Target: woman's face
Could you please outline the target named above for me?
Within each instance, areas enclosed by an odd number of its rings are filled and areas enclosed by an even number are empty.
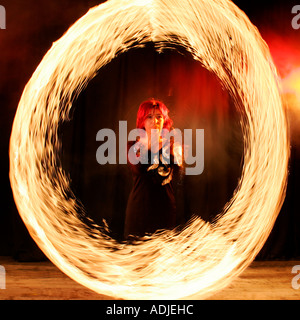
[[[151,129],[158,129],[160,133],[161,132],[163,128],[164,123],[164,119],[162,114],[160,110],[157,108],[151,109],[146,118],[144,122],[144,126],[148,136],[151,136]]]

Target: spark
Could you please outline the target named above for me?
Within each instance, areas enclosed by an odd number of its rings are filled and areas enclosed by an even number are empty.
[[[43,59],[25,88],[19,103],[12,130],[10,145],[10,180],[17,208],[32,237],[53,263],[74,280],[96,292],[123,299],[162,299],[205,298],[226,286],[250,264],[262,247],[268,236],[279,212],[285,195],[289,149],[285,114],[281,102],[276,71],[267,47],[256,28],[252,25],[247,16],[229,0],[155,0],[151,1],[131,0],[109,0],[91,10],[74,24],[52,47]],[[163,52],[164,47],[182,46],[197,60],[217,76],[235,100],[240,111],[244,137],[244,159],[242,175],[231,200],[224,208],[214,223],[205,222],[199,217],[192,219],[182,231],[171,230],[154,234],[134,244],[121,244],[105,235],[100,229],[91,229],[82,220],[67,176],[57,159],[59,150],[58,125],[68,118],[74,99],[103,66],[107,64],[118,55],[136,46],[141,46],[150,41],[154,42],[158,50]]]

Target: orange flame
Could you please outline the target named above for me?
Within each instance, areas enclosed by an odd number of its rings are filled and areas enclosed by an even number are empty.
[[[32,236],[51,261],[74,280],[99,293],[126,299],[173,299],[189,297],[204,298],[227,285],[249,265],[266,241],[281,207],[285,193],[289,150],[286,123],[271,57],[257,30],[248,19],[231,1],[189,0],[111,0],[91,10],[73,25],[61,39],[57,41],[45,56],[24,90],[15,118],[10,141],[10,179],[16,204],[20,214]],[[166,231],[155,234],[134,244],[120,244],[108,237],[98,229],[89,229],[82,221],[65,172],[58,164],[57,157],[59,145],[57,130],[60,122],[68,117],[75,93],[81,90],[100,68],[111,61],[115,56],[137,45],[141,45],[152,40],[162,52],[165,45],[180,45],[186,49],[210,71],[215,73],[237,101],[243,105],[242,120],[245,143],[243,173],[232,200],[227,204],[217,220],[212,224],[204,222],[201,218],[194,218],[182,232]]]

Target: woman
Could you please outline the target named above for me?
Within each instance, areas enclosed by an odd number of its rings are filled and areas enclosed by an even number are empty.
[[[176,205],[172,183],[174,175],[178,170],[181,162],[174,160],[174,142],[163,138],[163,132],[170,131],[173,122],[168,115],[169,111],[165,105],[160,101],[154,99],[150,99],[142,103],[139,107],[136,125],[138,129],[143,129],[147,134],[139,139],[138,148],[136,142],[132,142],[128,144],[128,149],[133,148],[137,156],[141,161],[134,165],[129,161],[133,177],[134,185],[129,197],[126,211],[124,235],[127,239],[130,235],[135,236],[142,236],[160,229],[173,229],[176,225]],[[181,147],[176,146],[177,154],[181,152]],[[158,134],[156,139],[152,138],[155,133]]]

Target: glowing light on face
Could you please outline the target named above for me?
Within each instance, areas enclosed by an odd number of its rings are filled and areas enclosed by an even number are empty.
[[[157,129],[160,133],[163,128],[164,121],[163,117],[161,113],[158,109],[152,109],[154,110],[150,111],[146,118],[144,122],[144,126],[146,131],[149,136],[151,136],[151,130],[153,129]]]
[[[285,118],[277,85],[276,74],[267,48],[256,29],[244,14],[231,1],[187,0],[157,0],[149,1],[123,0],[111,0],[91,10],[73,25],[63,37],[55,43],[45,56],[24,90],[15,118],[10,142],[10,178],[16,204],[20,214],[32,236],[51,261],[69,276],[83,285],[99,293],[126,299],[153,299],[204,298],[227,285],[249,265],[260,250],[268,236],[281,207],[285,192],[289,150]],[[233,197],[213,225],[198,218],[193,219],[182,232],[168,231],[153,235],[146,241],[140,241],[135,244],[119,244],[99,230],[91,229],[83,223],[66,174],[60,166],[57,157],[59,145],[57,131],[59,123],[67,119],[75,96],[83,89],[101,67],[108,63],[118,54],[149,41],[154,41],[158,49],[180,45],[188,51],[208,69],[216,74],[237,102],[241,112],[245,145],[243,172]]]

